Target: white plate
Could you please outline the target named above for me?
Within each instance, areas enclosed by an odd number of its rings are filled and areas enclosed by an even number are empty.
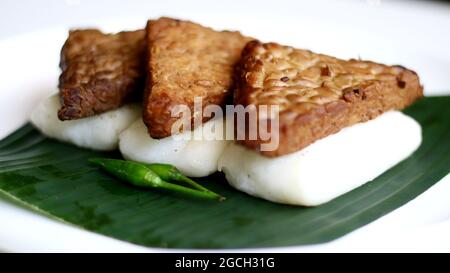
[[[400,64],[418,71],[424,84],[426,95],[449,94],[450,87],[450,7],[439,4],[429,4],[422,2],[404,2],[375,0],[361,1],[277,1],[273,2],[253,1],[220,2],[214,1],[189,2],[185,1],[152,3],[141,1],[123,4],[111,0],[107,8],[100,2],[76,0],[68,0],[53,6],[44,2],[24,7],[15,19],[8,13],[13,4],[0,4],[2,26],[8,25],[8,29],[0,30],[0,37],[7,37],[0,41],[0,139],[25,123],[32,108],[41,99],[56,89],[58,74],[59,50],[66,37],[68,27],[91,25],[110,31],[143,27],[147,18],[166,15],[190,19],[217,28],[239,29],[245,33],[265,41],[275,41],[345,58],[358,57],[393,64]],[[342,251],[450,251],[450,177],[449,175],[426,192],[404,206],[362,228],[330,243],[308,246],[259,249],[255,251],[307,252]],[[8,251],[169,251],[162,249],[141,247],[106,237],[48,219],[0,200],[0,249]],[[35,30],[22,35],[7,36],[14,27],[19,31]],[[20,20],[21,25],[15,24],[13,20]]]

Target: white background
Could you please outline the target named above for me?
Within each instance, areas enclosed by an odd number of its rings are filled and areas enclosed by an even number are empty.
[[[235,29],[265,41],[275,41],[345,58],[358,57],[393,64],[401,64],[417,71],[421,77],[427,95],[448,94],[450,89],[450,6],[434,2],[370,0],[350,1],[137,1],[89,1],[83,0],[49,1],[22,1],[2,0],[0,7],[0,138],[13,131],[26,121],[31,110],[37,102],[48,94],[56,91],[59,52],[68,28],[91,26],[113,31],[143,27],[148,18],[164,15],[190,19],[217,28]],[[259,250],[268,251],[450,251],[450,180],[448,176],[418,198],[386,216],[335,241],[321,245]],[[161,251],[161,249],[151,249],[139,247],[88,232],[50,220],[0,201],[0,250],[9,251]]]

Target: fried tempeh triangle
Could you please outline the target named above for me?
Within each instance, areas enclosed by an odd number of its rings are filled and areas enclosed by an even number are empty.
[[[145,31],[141,30],[114,34],[105,34],[95,29],[72,30],[62,49],[60,65],[62,71],[59,80],[60,98],[62,106],[58,113],[59,120],[72,120],[90,116],[117,108],[135,98],[141,98],[145,79]]]
[[[208,105],[223,105],[231,90],[234,65],[238,62],[241,52],[245,45],[250,39],[243,36],[239,33],[226,31],[219,32],[195,23],[167,18],[161,18],[157,20],[149,20],[147,26],[147,38],[148,54],[147,71],[148,75],[145,93],[143,118],[151,136],[155,138],[163,138],[171,135],[171,126],[180,118],[172,117],[171,112],[176,105],[187,105],[191,110],[191,123],[193,123],[193,117],[200,113],[194,113],[194,98],[202,98],[202,109]],[[209,118],[202,118],[203,123]]]
[[[423,89],[416,73],[400,66],[388,66],[372,62],[351,59],[347,61],[328,56],[273,43],[264,44],[258,41],[250,41],[243,51],[241,60],[235,71],[237,89],[235,94],[234,103],[245,105],[279,105],[279,145],[277,149],[272,151],[261,151],[261,144],[264,143],[259,136],[254,140],[249,139],[241,140],[240,144],[259,151],[263,155],[271,157],[283,155],[297,151],[322,138],[335,133],[348,126],[373,119],[389,110],[405,108],[423,95]]]

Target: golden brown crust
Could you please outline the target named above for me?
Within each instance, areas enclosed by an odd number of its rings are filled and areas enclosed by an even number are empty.
[[[117,108],[135,98],[140,97],[143,88],[145,72],[145,31],[141,30],[129,32],[122,32],[115,34],[106,34],[94,29],[70,31],[69,36],[62,49],[60,66],[62,70],[59,80],[60,95],[62,107],[58,112],[59,119],[64,120],[77,119],[90,116]]]
[[[218,32],[195,23],[167,18],[161,18],[157,20],[150,20],[147,25],[147,42],[149,55],[147,65],[148,74],[144,102],[143,118],[149,130],[150,135],[155,138],[170,137],[172,124],[178,119],[171,116],[171,110],[177,105],[187,105],[191,110],[193,116],[199,113],[194,113],[194,97],[202,98],[202,107],[212,104],[223,105],[226,98],[230,93],[234,65],[238,62],[242,49],[250,39],[243,36],[239,33],[226,31]],[[203,118],[204,122],[208,118]]]
[[[279,120],[280,133],[278,150],[270,151],[259,151],[263,155],[271,157],[279,156],[297,151],[320,139],[337,132],[345,127],[372,119],[389,110],[405,108],[423,95],[423,89],[415,72],[399,66],[388,66],[368,61],[352,60],[345,61],[325,55],[317,54],[307,50],[301,50],[272,43],[264,44],[258,41],[250,41],[243,51],[241,60],[236,68],[235,75],[237,87],[234,100],[235,104],[250,105],[280,105]],[[265,142],[258,140],[243,140],[239,143],[252,149],[260,150],[260,145]]]

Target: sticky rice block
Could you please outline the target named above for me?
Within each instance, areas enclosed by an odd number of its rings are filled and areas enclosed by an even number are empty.
[[[279,203],[295,205],[314,206],[327,202],[372,180],[410,155],[417,149],[421,142],[421,127],[414,119],[398,111],[391,111],[385,113],[373,120],[348,127],[335,134],[323,138],[297,152],[274,158],[265,157],[254,151],[237,144],[229,144],[219,159],[218,168],[225,173],[227,179],[231,186],[248,194]]]
[[[62,121],[58,119],[57,112],[61,105],[59,100],[59,96],[56,94],[47,98],[41,103],[36,108],[32,113],[31,117],[31,121],[34,126],[45,135],[49,137],[73,144],[80,147],[96,150],[115,150],[118,146],[119,134],[125,129],[129,127],[140,115],[140,107],[136,104],[131,104],[125,105],[117,109],[108,111],[101,114],[76,120]]]
[[[120,135],[120,140],[119,147],[122,154],[125,159],[141,162],[150,163],[165,163],[174,165],[187,176],[196,177],[204,177],[217,171],[217,164],[219,157],[229,142],[218,135],[223,135],[224,122],[222,118],[217,118],[207,122],[193,130],[174,135],[160,139],[155,139],[150,136],[147,128],[140,118],[129,128]],[[196,135],[201,136],[196,139]]]

